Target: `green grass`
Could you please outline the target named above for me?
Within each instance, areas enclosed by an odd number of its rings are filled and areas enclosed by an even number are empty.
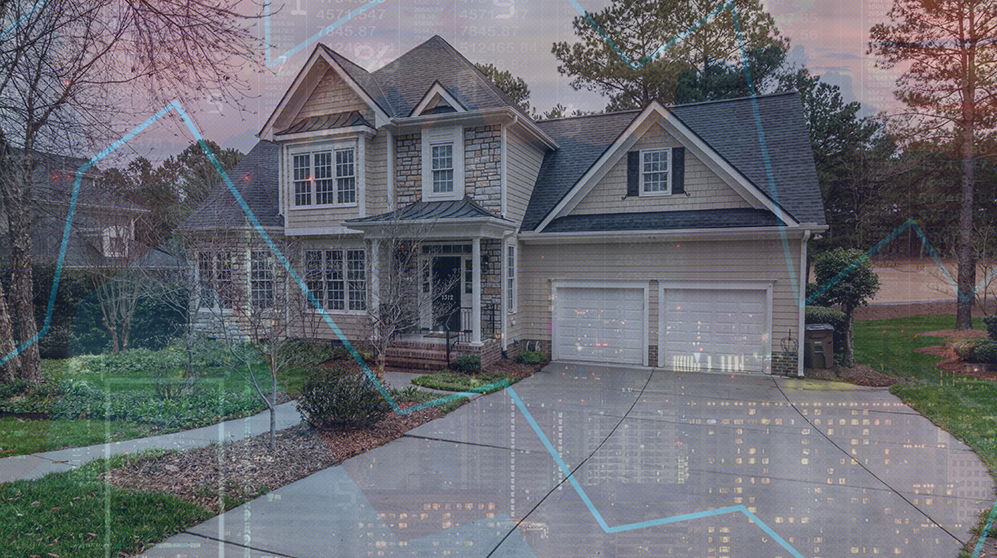
[[[149,454],[130,457],[124,456],[95,461],[73,471],[49,475],[37,480],[0,484],[0,544],[0,558],[22,558],[30,556],[47,556],[93,558],[135,554],[145,547],[210,518],[213,514],[200,507],[163,493],[142,493],[108,486],[99,479],[101,472]]]
[[[937,425],[968,445],[984,461],[991,475],[997,478],[997,383],[946,372],[935,365],[940,357],[914,352],[917,348],[942,344],[945,340],[935,337],[914,337],[917,333],[954,328],[954,316],[915,316],[888,320],[860,321],[855,323],[855,354],[857,363],[868,365],[880,372],[907,380],[891,387],[891,392]],[[963,550],[963,555],[969,556],[976,543],[974,536]],[[975,329],[984,329],[980,320],[974,319]]]
[[[0,417],[0,457],[4,457],[56,450],[71,447],[79,447],[144,437],[161,433],[156,427],[148,424],[139,424],[120,421],[86,420],[58,420],[28,419],[11,416]]]
[[[483,386],[505,380],[510,385],[516,382],[516,379],[508,375],[499,373],[487,375],[473,376],[462,374],[444,370],[437,373],[416,377],[410,382],[418,386],[441,390],[459,392],[479,389]],[[490,388],[482,393],[489,393],[503,389],[505,385]]]

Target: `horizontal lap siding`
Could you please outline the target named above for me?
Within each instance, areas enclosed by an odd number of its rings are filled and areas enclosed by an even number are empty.
[[[367,162],[366,173],[366,216],[378,215],[389,211],[387,200],[387,133],[382,130],[376,135],[368,140],[366,151]]]
[[[531,195],[544,157],[544,151],[539,146],[525,141],[509,130],[507,137],[507,148],[508,152],[507,171],[507,218],[516,223],[520,223],[526,210]]]
[[[519,329],[515,338],[550,341],[551,337],[551,280],[575,280],[645,282],[652,281],[649,292],[649,330],[651,345],[657,344],[658,323],[658,282],[748,282],[773,281],[772,324],[773,350],[780,350],[782,341],[791,331],[794,341],[798,336],[798,307],[793,285],[794,276],[798,287],[799,240],[792,240],[787,243],[793,270],[789,270],[782,242],[778,240],[715,242],[613,243],[593,245],[523,245],[520,262]]]
[[[689,149],[685,152],[685,191],[688,195],[636,197],[624,197],[627,193],[627,157],[623,156],[606,175],[579,203],[570,214],[593,214],[606,213],[721,209],[726,208],[749,208],[750,204],[702,163]],[[680,143],[660,127],[656,123],[630,150],[680,147]]]

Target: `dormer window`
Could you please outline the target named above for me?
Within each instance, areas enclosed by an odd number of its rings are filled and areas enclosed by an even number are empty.
[[[307,152],[296,152],[292,149],[291,164],[291,172],[293,195],[293,207],[354,206],[357,202],[357,191],[358,185],[356,151],[354,145],[346,148],[326,149]]]
[[[459,126],[425,129],[422,135],[422,196],[424,200],[460,200],[464,194],[464,174],[463,129]]]

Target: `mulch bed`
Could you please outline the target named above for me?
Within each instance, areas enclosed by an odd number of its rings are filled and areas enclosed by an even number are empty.
[[[901,381],[897,378],[880,373],[866,365],[857,365],[851,368],[839,367],[835,369],[805,369],[805,375],[807,378],[833,381],[842,381],[868,387],[888,387]]]
[[[955,352],[949,345],[934,345],[915,349],[915,352],[941,357],[941,359],[934,364],[941,369],[949,373],[993,381],[997,381],[997,372],[987,370],[985,366],[976,367],[968,366]],[[940,330],[920,333],[915,336],[935,337],[953,339],[976,338],[984,338],[988,336],[987,332],[979,330]]]
[[[922,332],[915,335],[915,337],[929,337],[952,338],[984,338],[988,337],[988,333],[986,331],[970,329],[971,330],[963,330],[947,329],[928,332]]]
[[[277,432],[274,451],[267,445],[268,433],[222,446],[216,445],[184,452],[174,452],[156,458],[139,460],[120,468],[107,471],[102,477],[112,485],[144,492],[160,491],[173,494],[184,500],[211,510],[223,511],[221,495],[225,495],[230,502],[241,502],[267,491],[276,489],[396,439],[409,430],[445,414],[437,408],[429,408],[407,415],[390,414],[370,429],[317,431],[304,424]]]

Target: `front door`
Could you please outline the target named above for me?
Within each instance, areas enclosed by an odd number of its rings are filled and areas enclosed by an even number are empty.
[[[458,256],[439,256],[433,258],[432,268],[433,290],[433,327],[437,330],[459,331],[460,327],[461,269],[462,258]]]

